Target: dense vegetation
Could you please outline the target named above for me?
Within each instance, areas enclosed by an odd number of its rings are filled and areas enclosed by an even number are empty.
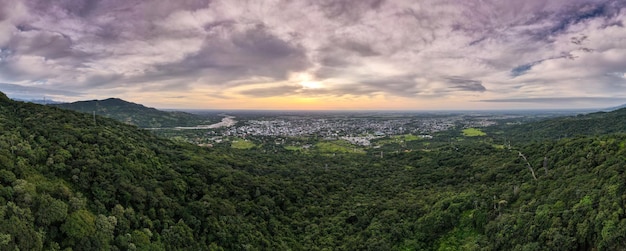
[[[80,101],[72,103],[53,104],[52,106],[91,114],[95,112],[98,115],[111,118],[129,124],[135,125],[142,128],[169,128],[183,126],[198,126],[196,125],[211,123],[207,117],[189,113],[176,111],[163,111],[115,98],[111,98],[103,100]]]
[[[544,120],[526,124],[514,125],[506,125],[490,128],[495,132],[503,133],[508,136],[508,139],[518,143],[533,141],[539,141],[547,139],[559,139],[569,137],[573,137],[581,135],[591,135],[596,136],[621,132],[626,132],[626,108],[622,108],[611,112],[599,112],[587,114],[580,114],[576,116],[570,116]]]
[[[626,134],[616,134],[541,141],[515,147],[497,148],[480,137],[472,137],[453,145],[441,145],[435,149],[379,155],[343,153],[333,154],[311,154],[279,148],[240,150],[219,147],[207,149],[162,139],[136,127],[103,118],[94,124],[91,115],[51,107],[12,101],[0,94],[0,250],[208,250],[554,250],[617,250],[626,248],[624,209],[625,196]]]

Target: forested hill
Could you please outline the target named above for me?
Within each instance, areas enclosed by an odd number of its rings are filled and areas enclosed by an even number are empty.
[[[435,149],[378,156],[359,154],[316,155],[277,149],[270,152],[216,148],[208,149],[161,139],[146,131],[105,118],[94,124],[91,115],[40,105],[11,101],[0,94],[0,250],[625,250],[626,244],[625,191],[626,135],[620,134],[575,138],[529,144],[512,149],[501,149],[480,140],[469,140]]]
[[[525,142],[535,140],[558,139],[567,137],[571,137],[579,135],[601,135],[613,133],[626,133],[626,108],[624,108],[608,112],[601,112],[556,118],[510,126],[503,126],[491,128],[492,131],[499,131],[503,136],[518,142]]]
[[[80,101],[71,103],[55,104],[51,105],[57,107],[91,114],[94,112],[99,115],[115,119],[122,122],[135,125],[144,128],[168,128],[182,126],[196,126],[201,124],[208,123],[207,118],[197,115],[184,112],[172,111],[174,112],[163,111],[115,98],[111,98],[103,100]]]

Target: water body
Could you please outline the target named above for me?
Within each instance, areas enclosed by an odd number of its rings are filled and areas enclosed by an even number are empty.
[[[222,115],[225,116],[220,122],[214,124],[208,125],[200,125],[193,127],[174,127],[177,129],[213,129],[223,127],[230,127],[236,124],[238,122],[235,120],[233,120],[237,117],[228,115]]]

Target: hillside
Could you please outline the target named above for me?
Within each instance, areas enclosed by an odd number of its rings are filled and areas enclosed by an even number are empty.
[[[626,230],[625,199],[626,134],[614,134],[525,144],[513,149],[500,149],[479,140],[462,142],[425,151],[391,154],[380,157],[360,154],[326,155],[302,154],[286,151],[239,150],[219,147],[207,149],[161,139],[146,131],[105,118],[94,124],[91,115],[36,104],[11,101],[0,95],[0,250],[171,250],[592,250],[623,250],[626,246],[623,234]]]
[[[175,112],[163,111],[115,98],[111,98],[103,100],[80,101],[71,103],[53,104],[52,106],[91,114],[95,111],[96,114],[114,119],[143,128],[169,128],[181,126],[194,126],[210,122],[207,118],[197,115],[184,112]]]
[[[526,142],[534,140],[550,140],[583,135],[601,135],[613,133],[626,133],[626,108],[620,109],[608,112],[600,112],[571,116],[550,119],[516,125],[494,127],[487,129],[492,132],[500,135],[516,142]]]

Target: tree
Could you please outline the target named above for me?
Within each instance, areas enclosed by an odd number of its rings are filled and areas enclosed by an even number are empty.
[[[78,244],[84,244],[89,243],[88,239],[94,234],[96,230],[95,223],[95,219],[94,215],[90,212],[86,210],[78,210],[70,215],[65,223],[61,227],[62,232],[67,235],[66,244],[70,246],[74,246]]]
[[[103,250],[110,250],[110,244],[114,238],[114,231],[117,224],[117,220],[115,216],[107,216],[100,214],[95,218],[95,228],[96,232],[93,239],[94,245],[96,249]]]
[[[38,202],[37,210],[35,214],[37,223],[46,226],[58,222],[64,221],[67,216],[68,212],[68,205],[64,202],[56,199],[47,194],[43,194],[43,195],[39,197]]]
[[[162,235],[166,244],[167,250],[187,250],[192,249],[195,245],[194,237],[193,235],[193,231],[185,224],[183,220],[179,220],[176,224],[166,229],[164,229]]]

